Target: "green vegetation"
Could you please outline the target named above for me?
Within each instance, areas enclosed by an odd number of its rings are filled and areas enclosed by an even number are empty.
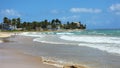
[[[18,28],[13,30],[15,30],[30,31],[37,31],[48,30],[52,30],[67,29],[86,29],[86,25],[81,24],[81,22],[68,22],[64,24],[63,25],[59,19],[54,19],[50,21],[46,20],[38,22],[39,21],[27,22],[21,22],[21,19],[20,18],[16,18],[10,19],[6,17],[3,18],[3,23],[0,24],[0,28],[3,29],[5,28],[1,25],[5,24],[10,26],[10,25],[15,28]]]

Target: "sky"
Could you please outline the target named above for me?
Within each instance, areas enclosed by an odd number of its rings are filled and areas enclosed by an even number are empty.
[[[120,0],[0,0],[0,22],[3,22],[3,17],[7,17],[11,19],[20,17],[22,22],[26,21],[27,22],[37,21],[41,21],[46,19],[50,21],[53,19],[59,19],[63,22],[61,23],[66,23],[68,21],[72,22],[77,22],[81,21],[82,23],[87,25],[87,29],[119,29],[120,27]]]

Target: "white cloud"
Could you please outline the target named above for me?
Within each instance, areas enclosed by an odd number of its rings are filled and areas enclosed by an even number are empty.
[[[110,9],[113,11],[120,11],[120,4],[113,4],[111,7],[110,5]]]
[[[56,14],[60,13],[59,12],[58,10],[52,10],[51,13]]]
[[[77,13],[99,13],[103,11],[100,9],[87,8],[86,8],[72,8],[71,7],[70,12]]]
[[[52,14],[56,14],[65,13],[65,11],[63,10],[57,10],[55,9],[51,11]]]
[[[114,12],[116,15],[120,15],[120,4],[114,4],[110,6],[110,10]]]
[[[70,21],[68,20],[72,21],[76,21],[79,20],[80,16],[76,15],[72,15],[74,16],[65,16],[58,19],[60,19],[64,21]]]
[[[1,14],[7,16],[16,16],[20,17],[22,15],[20,13],[15,10],[11,9],[4,9],[6,10],[1,10]]]

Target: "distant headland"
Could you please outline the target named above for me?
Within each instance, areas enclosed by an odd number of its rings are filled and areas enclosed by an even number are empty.
[[[46,20],[48,19],[42,21],[38,21],[26,22],[21,22],[21,18],[14,18],[10,19],[6,17],[5,18],[4,16],[3,21],[0,25],[0,29],[4,31],[4,30],[7,31],[17,30],[20,31],[46,31],[50,30],[53,31],[67,29],[65,30],[69,29],[73,30],[71,29],[86,29],[86,25],[85,25],[80,22],[69,22],[69,21],[63,24],[59,19],[53,19],[50,21]]]

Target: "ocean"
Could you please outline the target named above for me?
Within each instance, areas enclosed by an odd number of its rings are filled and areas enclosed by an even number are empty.
[[[119,66],[120,60],[120,30],[118,29],[103,29],[99,30],[79,30],[59,32],[25,32],[19,35],[28,36],[34,37],[33,41],[38,43],[51,44],[49,45],[48,45],[36,48],[40,51],[41,54],[40,55],[49,60],[56,61],[60,63],[78,64],[84,64],[92,68],[120,68],[120,64]]]

